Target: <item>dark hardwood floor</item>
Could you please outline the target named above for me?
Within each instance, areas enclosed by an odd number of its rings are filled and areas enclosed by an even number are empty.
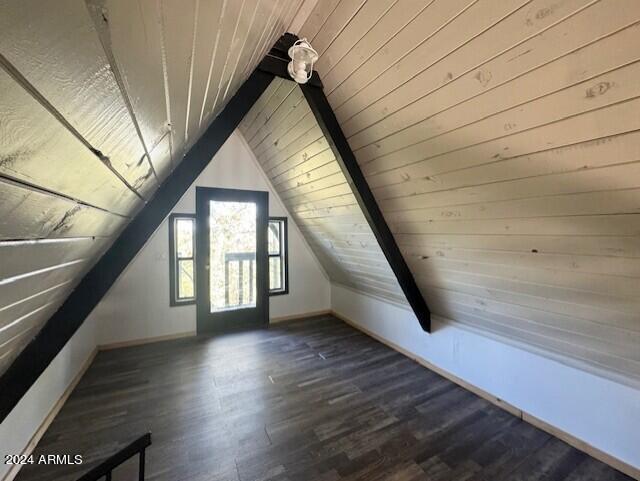
[[[147,479],[177,481],[332,481],[336,480],[443,481],[465,480],[472,481],[528,480],[607,481],[631,479],[481,399],[334,318],[326,317],[280,325],[264,330],[213,337],[192,338],[101,352],[37,447],[36,454],[83,454],[85,462],[82,466],[26,466],[16,478],[20,481],[76,479],[81,473],[149,429],[153,434],[153,443],[147,453]],[[114,481],[133,479],[134,460],[113,476]]]

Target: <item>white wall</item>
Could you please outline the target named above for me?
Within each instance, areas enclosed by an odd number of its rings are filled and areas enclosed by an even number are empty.
[[[4,478],[10,467],[4,464],[4,454],[21,454],[32,437],[52,409],[81,370],[96,348],[96,326],[93,321],[87,320],[72,337],[16,406],[0,425],[0,479]]]
[[[105,344],[192,332],[196,329],[196,306],[169,307],[169,298],[168,223],[166,219],[153,235],[94,310],[90,317],[96,321],[99,329],[99,344]],[[195,186],[233,188],[269,191],[269,215],[281,216],[288,215],[279,199],[272,189],[241,134],[236,131],[228,140],[174,208],[172,212],[195,213]],[[275,318],[325,310],[330,307],[330,288],[329,281],[291,218],[289,219],[289,295],[270,297],[270,317]]]
[[[363,328],[399,346],[417,357],[421,358],[531,415],[633,466],[640,468],[640,390],[608,380],[542,356],[436,319],[433,334],[427,334],[422,331],[412,311],[357,292],[343,286],[332,284],[332,309]]]

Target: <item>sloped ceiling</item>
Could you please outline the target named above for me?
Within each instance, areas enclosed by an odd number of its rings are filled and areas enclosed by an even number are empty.
[[[4,371],[14,357],[24,347],[67,296],[72,288],[149,198],[252,71],[275,41],[287,30],[302,0],[86,0],[62,0],[52,3],[33,0],[10,0],[0,3],[0,372]]]
[[[363,214],[349,185],[299,86],[293,81],[275,78],[245,117],[239,127],[257,159],[333,282],[337,282],[396,302],[407,303],[403,293]]]
[[[319,0],[300,30],[321,54],[317,65],[329,100],[392,231],[433,312],[454,322],[568,359],[585,367],[625,381],[640,380],[640,87],[640,1],[631,0]],[[275,40],[285,31],[301,0],[137,0],[60,0],[44,11],[43,2],[8,0],[0,8],[0,372],[35,333],[89,267],[179,161]],[[273,114],[242,128],[334,280],[401,302],[395,282],[321,141],[309,117],[287,125],[285,102],[295,102],[298,88],[282,81],[271,88]],[[275,158],[288,162],[300,151],[306,167],[278,172]],[[317,197],[320,188],[332,195]]]
[[[640,3],[635,0],[442,0],[428,1],[396,0],[320,0],[301,30],[321,55],[316,67],[324,83],[326,94],[395,237],[433,312],[470,328],[503,338],[620,380],[637,384],[640,379],[640,98]],[[388,297],[398,290],[380,253],[376,251],[354,201],[296,88],[280,81],[241,127],[255,152],[334,279]]]

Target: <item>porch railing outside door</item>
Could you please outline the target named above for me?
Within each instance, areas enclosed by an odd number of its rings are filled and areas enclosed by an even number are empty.
[[[226,253],[224,269],[225,277],[225,303],[226,307],[252,305],[255,301],[254,282],[255,276],[256,262],[255,253],[251,252],[243,253]],[[231,294],[233,286],[236,288],[238,303],[231,303]],[[237,264],[237,275],[233,276],[235,279],[232,278],[231,268],[233,264]],[[245,267],[248,263],[248,283],[245,283]]]

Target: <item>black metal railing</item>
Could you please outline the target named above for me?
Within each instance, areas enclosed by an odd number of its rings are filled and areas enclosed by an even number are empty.
[[[134,456],[139,454],[139,460],[138,481],[144,481],[145,471],[145,452],[147,447],[151,445],[151,433],[149,432],[135,440],[125,447],[82,476],[76,481],[97,481],[104,477],[106,481],[111,481],[113,470]]]
[[[225,306],[231,307],[231,298],[230,294],[232,279],[231,280],[230,263],[238,263],[238,271],[235,280],[237,288],[238,303],[233,305],[242,306],[246,304],[250,304],[254,302],[254,290],[253,286],[254,282],[256,263],[255,253],[250,252],[246,253],[226,253],[225,256]],[[248,289],[245,289],[244,276],[244,267],[245,263],[249,263],[248,270]]]

